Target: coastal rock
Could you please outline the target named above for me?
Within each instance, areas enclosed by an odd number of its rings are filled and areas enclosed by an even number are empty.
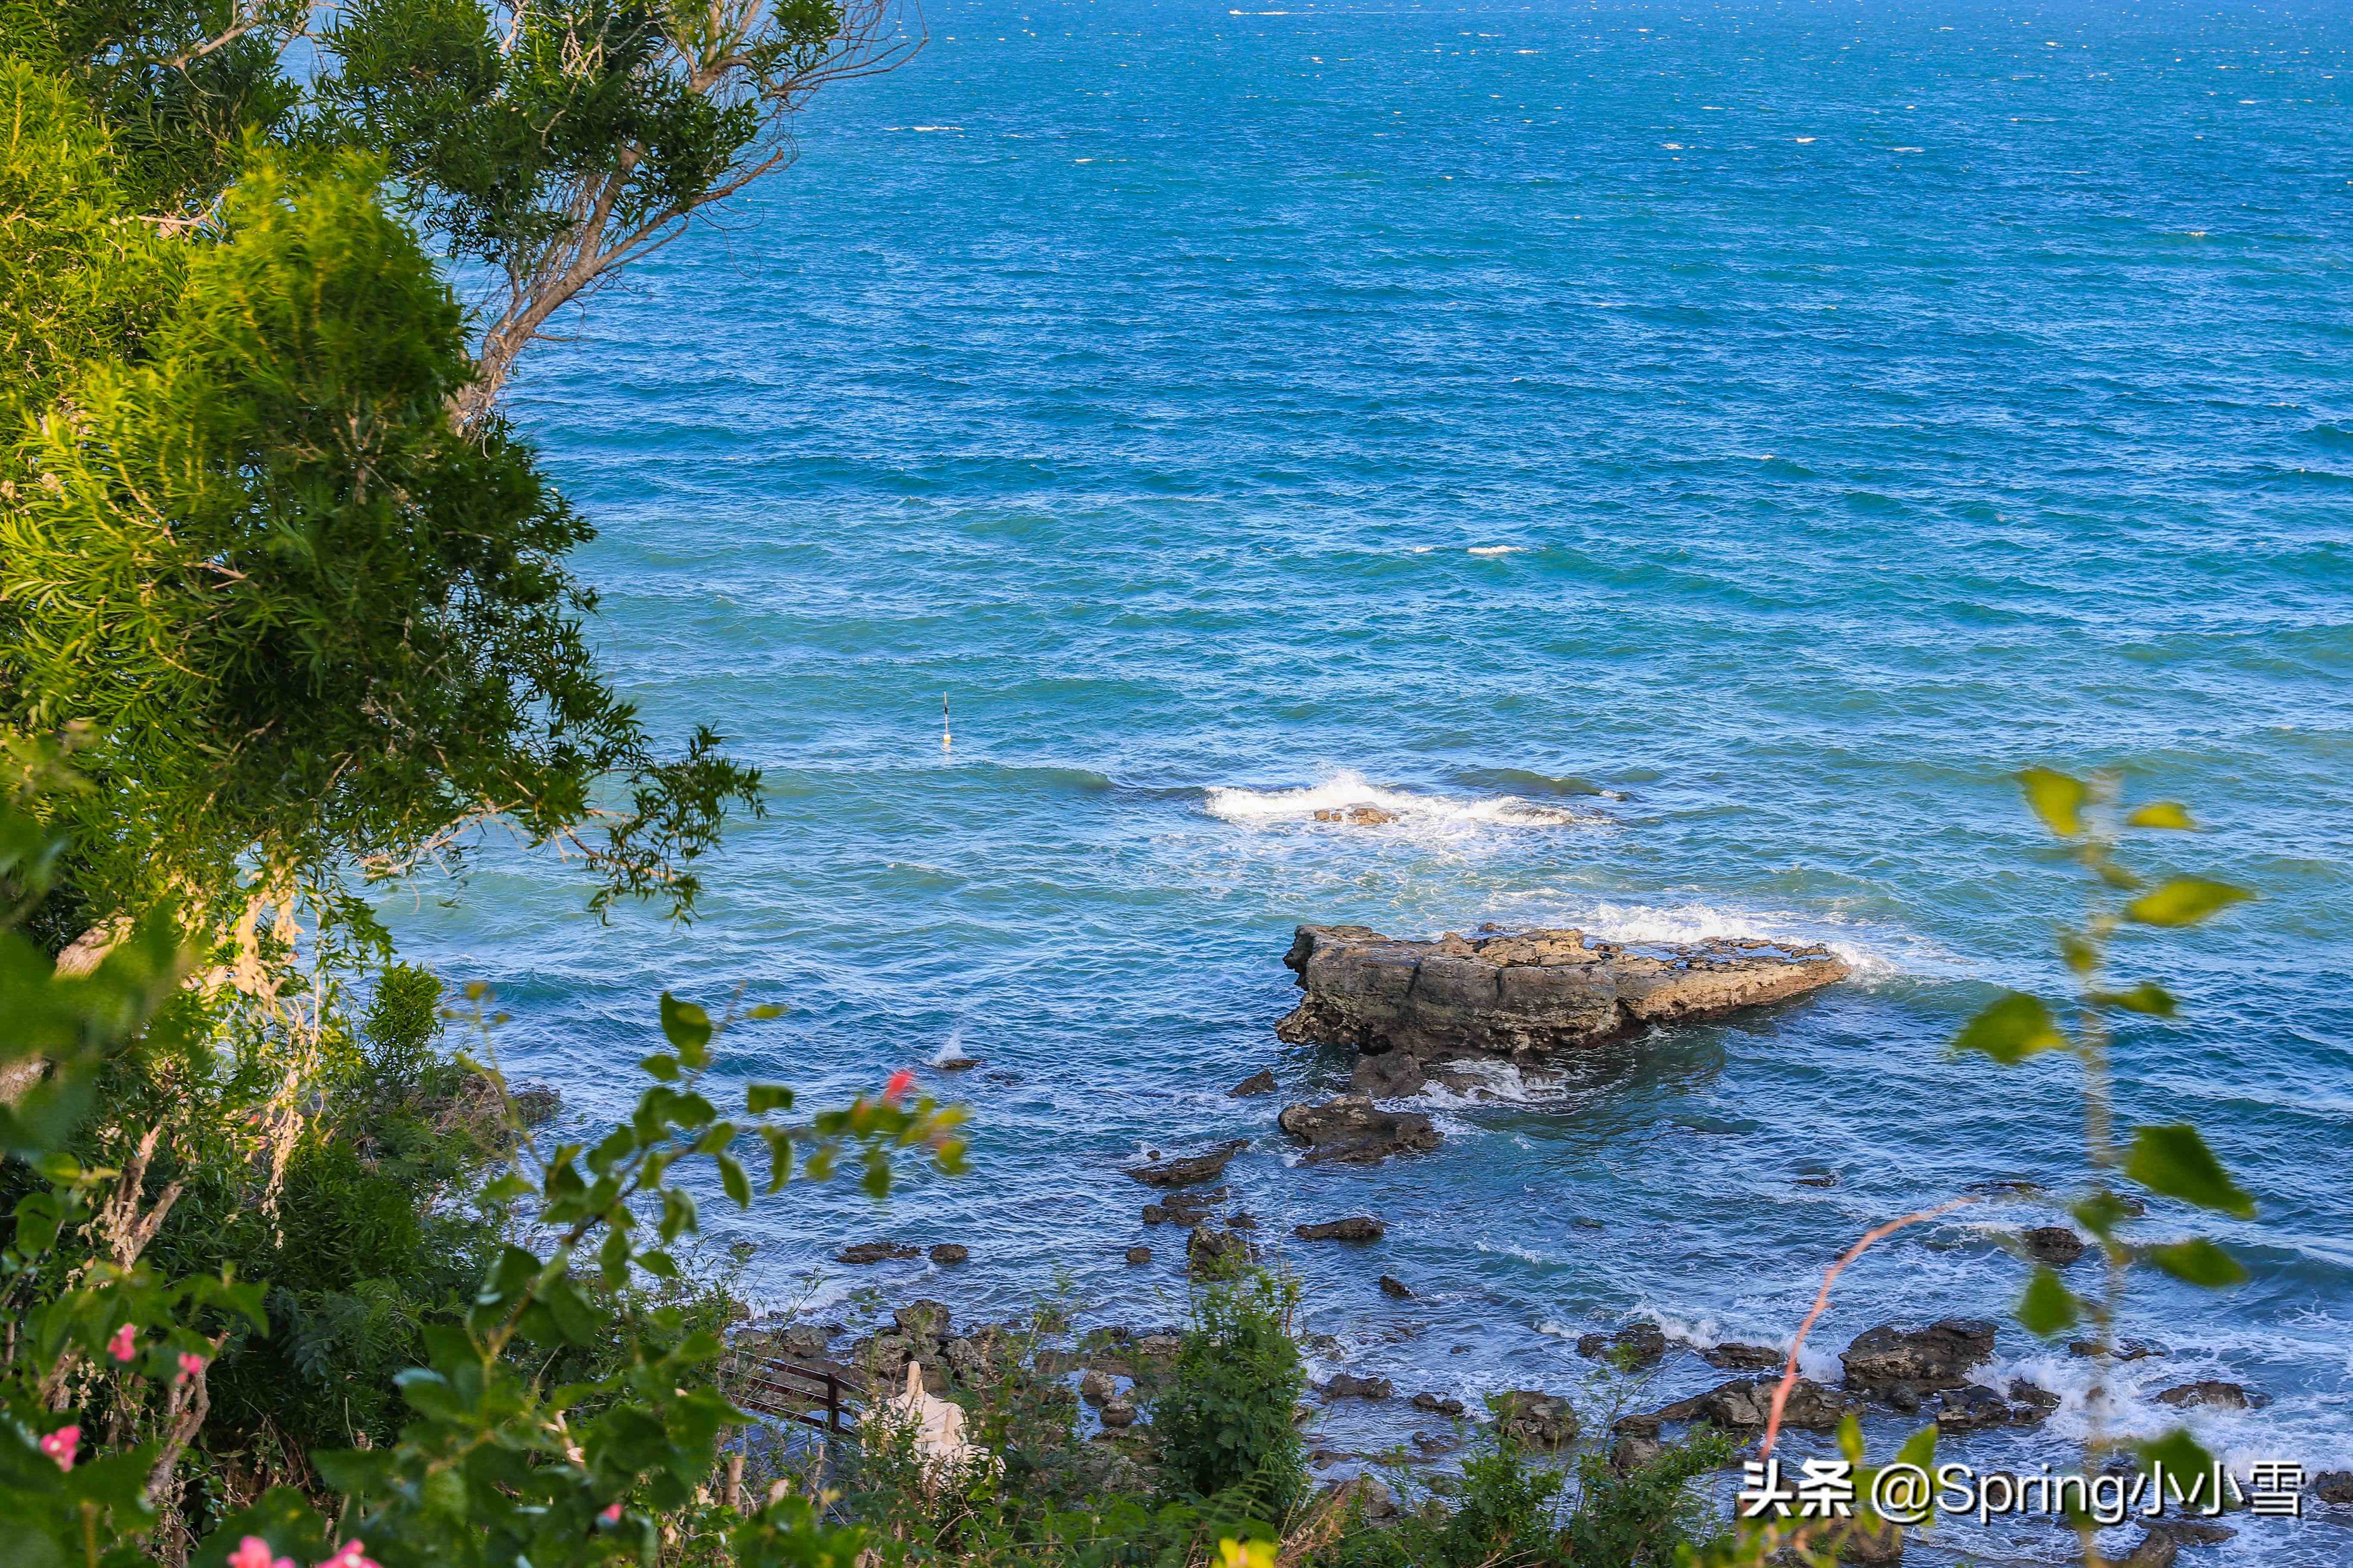
[[[1194,1226],[1188,1236],[1187,1248],[1188,1271],[1217,1275],[1247,1267],[1251,1256],[1247,1237],[1229,1230],[1219,1230],[1208,1225]]]
[[[1363,1242],[1380,1240],[1385,1234],[1385,1226],[1379,1219],[1360,1215],[1312,1224],[1302,1224],[1294,1226],[1294,1235],[1302,1240],[1339,1240]]]
[[[1229,1091],[1229,1098],[1247,1098],[1275,1092],[1280,1086],[1271,1069],[1262,1070],[1243,1080]]]
[[[2178,1407],[2203,1406],[2222,1410],[2244,1410],[2262,1407],[2269,1403],[2268,1396],[2233,1383],[2208,1380],[2178,1385],[2160,1392],[2155,1397],[2158,1403]]]
[[[1608,1361],[1629,1369],[1654,1365],[1663,1358],[1667,1342],[1663,1331],[1656,1324],[1638,1322],[1625,1326],[1613,1334],[1588,1333],[1576,1341],[1577,1352],[1590,1359]]]
[[[1699,1421],[1730,1431],[1753,1430],[1767,1426],[1778,1379],[1736,1379],[1702,1394],[1661,1408],[1653,1418],[1662,1421]],[[1782,1414],[1783,1426],[1805,1431],[1834,1429],[1845,1415],[1861,1411],[1861,1402],[1802,1376],[1793,1383]]]
[[[870,1241],[845,1246],[837,1256],[839,1262],[850,1265],[869,1265],[888,1260],[904,1260],[921,1256],[920,1249],[913,1246],[889,1241]]]
[[[1149,1246],[1138,1245],[1128,1247],[1125,1252],[1125,1261],[1131,1265],[1142,1265],[1150,1263],[1153,1257],[1153,1250]]]
[[[945,1303],[927,1299],[921,1299],[895,1310],[892,1320],[900,1333],[912,1342],[944,1341],[949,1335],[952,1319],[951,1310]]]
[[[1395,1299],[1409,1300],[1413,1298],[1414,1293],[1405,1283],[1392,1276],[1385,1274],[1378,1277],[1377,1285],[1383,1293]]]
[[[1966,1372],[1991,1357],[1996,1335],[1995,1324],[1982,1320],[1947,1318],[1918,1330],[1904,1330],[1892,1323],[1875,1326],[1856,1338],[1841,1355],[1846,1387],[1863,1394],[1878,1394],[1900,1383],[1924,1392],[1963,1386]]]
[[[2353,1469],[2320,1472],[2313,1479],[2313,1489],[2321,1502],[2334,1506],[2353,1506]]]
[[[1745,1371],[1760,1371],[1781,1368],[1786,1364],[1787,1357],[1784,1352],[1767,1347],[1734,1342],[1727,1342],[1699,1351],[1701,1357],[1710,1364],[1725,1370]]]
[[[1429,1081],[1421,1062],[1408,1051],[1393,1050],[1360,1056],[1352,1072],[1350,1083],[1352,1091],[1377,1100],[1407,1099],[1420,1092]]]
[[[1413,1395],[1409,1403],[1417,1409],[1450,1415],[1459,1415],[1464,1413],[1465,1406],[1460,1399],[1426,1391]]]
[[[2060,1394],[2021,1379],[2013,1379],[2008,1389],[2008,1396],[2012,1405],[2012,1419],[2016,1424],[2029,1425],[2042,1421],[2059,1409],[2063,1402]]]
[[[2148,1530],[2129,1553],[2120,1560],[2118,1568],[2173,1568],[2179,1555],[2179,1546],[2171,1535],[2156,1530]]]
[[[1397,1153],[1436,1148],[1440,1137],[1426,1114],[1381,1110],[1366,1096],[1348,1095],[1318,1104],[1301,1103],[1285,1108],[1277,1120],[1282,1131],[1310,1145],[1308,1163],[1370,1163]]]
[[[1377,1377],[1359,1377],[1344,1373],[1335,1374],[1320,1386],[1325,1399],[1354,1398],[1368,1400],[1386,1400],[1393,1396],[1394,1387],[1388,1379]]]
[[[1319,808],[1314,811],[1313,819],[1319,822],[1344,823],[1354,826],[1379,826],[1393,823],[1398,819],[1394,814],[1374,805],[1358,805],[1345,807]]]
[[[962,1244],[949,1243],[940,1243],[930,1247],[927,1254],[929,1260],[935,1265],[952,1265],[964,1263],[969,1259],[970,1255],[969,1248]]]
[[[2120,1363],[2150,1357],[2162,1357],[2168,1353],[2166,1348],[2154,1342],[2133,1340],[2118,1342],[2112,1349],[2112,1357]],[[2097,1342],[2086,1341],[2073,1341],[2067,1346],[2070,1355],[2081,1358],[2092,1358],[2098,1354]]]
[[[1620,944],[1589,940],[1577,930],[1485,931],[1470,939],[1451,933],[1434,942],[1394,939],[1362,926],[1300,925],[1285,960],[1306,996],[1275,1028],[1283,1041],[1351,1046],[1370,1054],[1402,1051],[1424,1062],[1477,1054],[1535,1057],[1596,1046],[1651,1026],[1693,1020],[1794,996],[1847,977],[1848,966],[1826,948],[1721,938],[1696,944]]]
[[[2068,1226],[2053,1225],[2031,1228],[2020,1233],[2019,1241],[2026,1256],[2035,1261],[2059,1267],[2066,1267],[2078,1259],[2086,1248],[2081,1236]]]
[[[1494,1397],[1491,1402],[1496,1413],[1498,1435],[1526,1447],[1552,1449],[1564,1447],[1577,1438],[1581,1426],[1577,1413],[1567,1397],[1533,1390],[1514,1390]]]
[[[1234,1156],[1249,1145],[1247,1140],[1231,1140],[1201,1153],[1127,1168],[1125,1173],[1140,1183],[1170,1188],[1194,1185],[1218,1178]]]
[[[1994,1389],[1979,1384],[1968,1384],[1944,1394],[1935,1418],[1940,1431],[1959,1432],[2009,1425],[2012,1418],[2011,1406]]]
[[[1079,1393],[1082,1399],[1090,1405],[1101,1406],[1117,1396],[1117,1384],[1113,1377],[1099,1370],[1089,1370],[1082,1377],[1079,1385]]]
[[[1133,1426],[1137,1417],[1137,1407],[1128,1400],[1115,1398],[1104,1403],[1097,1413],[1103,1427],[1115,1431],[1124,1429]]]

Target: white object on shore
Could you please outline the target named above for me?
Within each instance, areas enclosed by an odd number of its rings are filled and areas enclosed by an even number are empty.
[[[911,1361],[907,1367],[907,1381],[903,1393],[882,1400],[863,1416],[860,1424],[886,1428],[907,1427],[913,1432],[915,1449],[928,1478],[935,1481],[954,1472],[975,1465],[996,1467],[996,1457],[987,1449],[969,1442],[965,1436],[965,1412],[959,1405],[931,1395],[923,1387],[922,1365]]]

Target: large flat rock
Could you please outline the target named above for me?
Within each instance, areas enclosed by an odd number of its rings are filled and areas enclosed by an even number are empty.
[[[1825,947],[1791,945],[1750,939],[1715,939],[1694,944],[1624,944],[1602,942],[1573,930],[1508,931],[1487,926],[1467,938],[1450,932],[1437,941],[1401,941],[1360,926],[1301,925],[1284,959],[1306,995],[1275,1027],[1280,1039],[1354,1046],[1367,1053],[1404,1052],[1422,1060],[1494,1055],[1535,1058],[1590,1047],[1655,1025],[1702,1019],[1795,996],[1847,977],[1849,967]]]

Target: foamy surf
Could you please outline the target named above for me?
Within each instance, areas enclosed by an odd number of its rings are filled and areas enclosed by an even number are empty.
[[[1355,772],[1343,772],[1318,784],[1291,789],[1265,791],[1236,786],[1212,786],[1205,793],[1208,815],[1239,825],[1255,826],[1325,823],[1360,828],[1470,828],[1481,826],[1546,827],[1593,825],[1609,819],[1515,795],[1462,796],[1422,793],[1375,785]]]

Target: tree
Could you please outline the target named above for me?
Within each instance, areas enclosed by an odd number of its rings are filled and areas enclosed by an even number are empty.
[[[683,234],[695,217],[792,158],[791,122],[811,94],[828,83],[891,68],[920,45],[892,0],[560,0],[556,3],[497,7],[479,0],[352,0],[322,39],[335,64],[320,84],[327,136],[387,151],[390,167],[426,230],[460,261],[480,263],[497,279],[473,380],[454,405],[469,427],[484,418],[520,354],[563,306],[583,300],[620,268]]]

